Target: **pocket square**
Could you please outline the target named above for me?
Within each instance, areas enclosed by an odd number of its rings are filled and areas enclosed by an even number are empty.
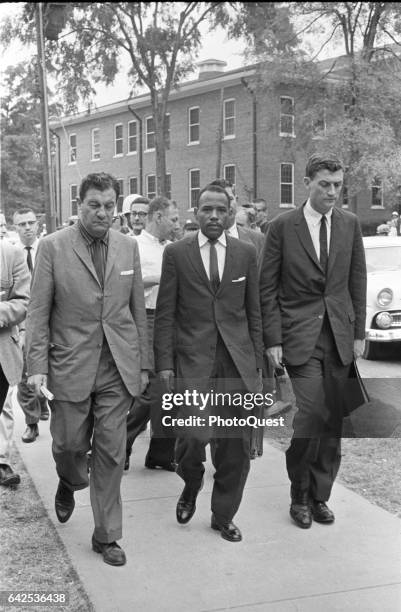
[[[120,275],[123,276],[133,275],[134,274],[134,270],[132,269],[130,270],[125,270],[120,272]]]
[[[241,277],[237,279],[233,279],[232,282],[235,283],[244,281],[247,278],[244,276],[242,277]]]

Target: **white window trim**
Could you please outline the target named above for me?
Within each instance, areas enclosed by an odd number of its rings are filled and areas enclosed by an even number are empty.
[[[155,192],[154,190],[155,195],[157,195],[157,179],[156,174],[153,174],[151,173],[146,175],[146,197],[150,198],[149,197],[149,191],[148,186],[149,188],[149,182],[148,184],[149,177],[154,177],[155,181]],[[151,196],[154,197],[156,197],[155,196]],[[152,191],[151,193],[153,193]]]
[[[156,147],[150,148],[147,147],[148,136],[147,123],[149,119],[153,119],[154,122],[154,119],[152,115],[150,116],[145,117],[145,153],[148,152],[154,152]],[[155,132],[150,132],[148,133],[153,133],[155,137]]]
[[[119,158],[124,156],[124,132],[123,134],[124,127],[123,123],[118,123],[114,124],[114,153],[113,158]],[[120,153],[116,153],[117,143],[116,132],[116,128],[121,126],[122,128],[122,135],[121,139],[117,139],[122,141],[122,152]]]
[[[200,107],[198,106],[193,106],[188,108],[188,140],[187,145],[190,146],[199,145],[200,143],[200,139],[191,141],[190,139],[191,127],[192,126],[196,126],[196,124],[199,128],[199,136],[200,134]],[[198,109],[199,113],[198,114],[198,123],[191,124],[190,121],[190,117],[191,111],[197,109]]]
[[[78,200],[78,185],[76,184],[70,184],[69,195],[69,202],[70,212],[70,216],[74,214],[72,208],[73,201],[72,194],[72,188],[75,187],[76,189],[76,196],[75,200]]]
[[[77,134],[75,133],[70,133],[69,136],[68,142],[69,142],[68,156],[69,162],[68,160],[68,165],[76,165],[77,163]],[[72,148],[71,145],[71,137],[74,136],[75,136],[76,141],[75,150],[75,160],[73,161],[71,161],[71,154],[73,146]]]
[[[91,131],[91,160],[92,162],[96,162],[100,161],[101,157],[100,150],[100,128],[92,128]],[[94,133],[96,130],[99,134],[99,140],[98,144],[99,148],[99,157],[95,158],[93,157],[94,153],[94,137],[93,139]]]
[[[128,177],[128,184],[129,194],[136,193],[137,193],[137,191],[133,192],[131,191],[130,184],[132,179],[135,179],[137,183],[137,189],[138,187],[138,176],[132,176]]]
[[[234,167],[235,179],[237,178],[237,173],[236,164],[232,163],[228,163],[230,164],[224,164],[223,167],[223,176],[227,181],[226,177],[225,170],[227,167]],[[233,184],[233,189],[235,193],[236,183],[236,179],[235,182]]]
[[[189,210],[193,210],[193,206],[191,206],[192,196],[191,198],[192,193],[191,182],[191,173],[194,172],[199,172],[199,179],[200,179],[200,171],[201,173],[200,168],[190,168],[188,171],[188,179],[189,197],[189,201],[190,205],[188,209]],[[201,190],[200,181],[200,180],[199,181],[199,187],[192,189],[197,189]]]
[[[279,198],[280,202],[279,204],[279,208],[286,208],[290,209],[295,208],[294,197],[294,188],[295,184],[294,175],[294,163],[292,162],[280,162],[279,171]],[[286,203],[281,203],[281,186],[284,185],[288,185],[291,183],[282,183],[281,178],[281,166],[283,165],[291,165],[292,167],[292,181],[291,185],[292,187],[292,199],[293,203],[292,204]]]
[[[284,96],[280,96],[280,110],[279,127],[280,131],[279,136],[282,137],[287,137],[296,138],[295,131],[295,101],[294,97],[282,95]],[[281,117],[284,116],[288,116],[292,117],[292,133],[286,132],[281,132]],[[293,114],[286,113],[282,113],[281,110],[281,100],[284,99],[288,99],[292,101],[293,113]]]
[[[138,121],[136,119],[128,121],[127,126],[127,156],[137,155],[138,151]],[[135,123],[136,125],[136,137],[135,135],[137,146],[135,151],[129,151],[129,146],[130,138],[129,127],[131,123]]]
[[[223,140],[228,140],[235,139],[236,137],[236,99],[234,98],[227,98],[229,99],[224,99],[223,104]],[[234,121],[234,134],[225,135],[226,113],[226,103],[228,103],[229,102],[234,102],[234,113],[233,117]]]
[[[383,210],[385,209],[384,202],[384,188],[383,181],[380,181],[381,197],[381,204],[377,205],[370,205],[370,209],[375,210]],[[370,189],[370,199],[372,199],[372,189],[375,187],[379,187],[379,185],[375,184],[374,185],[374,181],[372,181]]]

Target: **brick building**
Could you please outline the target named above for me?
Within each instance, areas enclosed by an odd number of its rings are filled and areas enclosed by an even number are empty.
[[[169,126],[167,137],[166,167],[169,179],[169,196],[177,202],[183,219],[191,215],[187,210],[195,205],[200,187],[216,177],[218,160],[222,160],[219,175],[230,179],[235,185],[240,202],[255,197],[263,197],[268,201],[272,217],[287,209],[300,204],[306,198],[303,182],[306,155],[295,148],[297,123],[295,114],[296,94],[287,87],[269,97],[254,96],[252,88],[256,71],[255,65],[225,72],[225,61],[207,60],[199,64],[198,79],[182,83],[178,90],[172,90],[168,104]],[[143,94],[134,98],[56,120],[51,123],[51,128],[57,135],[58,148],[56,178],[56,204],[58,223],[62,223],[71,215],[77,212],[77,191],[81,178],[90,172],[105,171],[113,173],[120,182],[121,194],[118,205],[120,211],[123,198],[130,193],[141,193],[151,198],[156,194],[154,131],[149,94]],[[375,225],[387,219],[389,213],[384,209],[381,186],[377,183],[371,191],[358,195],[358,213],[363,222]],[[346,189],[340,206],[348,206]]]

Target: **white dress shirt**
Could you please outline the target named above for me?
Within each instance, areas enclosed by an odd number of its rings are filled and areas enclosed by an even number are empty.
[[[142,275],[144,281],[151,276],[157,276],[160,278],[162,266],[163,253],[166,245],[172,241],[166,241],[161,244],[157,238],[143,229],[139,235],[133,236],[138,244],[140,259]],[[159,287],[159,284],[144,288],[145,302],[146,309],[155,309]]]
[[[238,228],[236,222],[234,222],[234,223],[227,231],[228,234],[233,237],[239,239],[239,235]]]
[[[198,242],[201,256],[202,260],[208,279],[210,280],[210,245],[209,240],[200,230],[198,233]],[[223,275],[225,262],[227,242],[224,230],[221,236],[217,240],[215,245],[217,256],[219,276],[221,281]]]
[[[309,198],[304,207],[303,211],[306,222],[308,227],[318,260],[320,261],[320,236],[319,238],[322,214],[314,210],[311,205],[309,200]],[[332,207],[329,212],[326,213],[327,241],[328,253],[329,255],[331,232]]]
[[[36,255],[39,242],[39,239],[36,238],[34,242],[31,246],[30,250],[32,262],[33,268],[35,264]],[[26,262],[27,259],[27,254],[28,252],[25,246],[20,239],[16,244],[19,248],[23,250],[24,254],[24,258]]]

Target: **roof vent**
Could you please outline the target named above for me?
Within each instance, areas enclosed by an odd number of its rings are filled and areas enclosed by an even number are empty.
[[[209,59],[196,63],[199,68],[199,77],[198,75],[199,80],[203,80],[217,76],[223,73],[227,65],[227,62],[215,59]]]

